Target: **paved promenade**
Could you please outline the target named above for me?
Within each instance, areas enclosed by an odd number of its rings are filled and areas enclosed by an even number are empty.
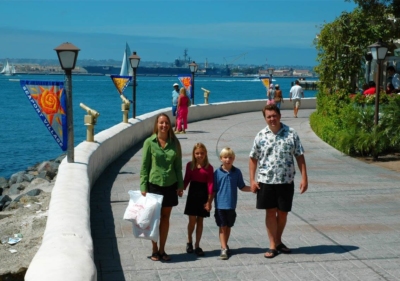
[[[293,112],[284,110],[281,122],[293,127],[298,131],[304,147],[309,179],[309,190],[301,196],[298,190],[300,174],[296,176],[295,184],[296,188],[294,202],[283,237],[284,243],[293,250],[291,255],[279,255],[273,259],[267,259],[263,256],[269,246],[264,222],[265,212],[255,209],[255,194],[239,191],[236,225],[232,229],[229,245],[233,254],[227,261],[219,260],[220,248],[218,232],[213,216],[204,220],[204,228],[201,246],[207,255],[199,258],[194,254],[186,254],[187,216],[183,215],[187,195],[179,199],[179,205],[173,208],[166,251],[172,258],[170,262],[150,261],[151,243],[147,240],[135,239],[132,234],[131,223],[121,219],[129,201],[128,190],[139,190],[139,175],[141,159],[141,143],[129,150],[106,170],[94,185],[91,195],[91,221],[95,260],[98,272],[98,280],[110,281],[129,280],[269,280],[364,280],[400,280],[400,175],[395,172],[361,162],[343,155],[319,139],[310,128],[308,118],[313,110],[300,110],[298,118],[293,118]],[[249,179],[248,172],[248,156],[255,134],[266,125],[260,111],[206,120],[189,124],[188,134],[178,135],[183,149],[183,168],[191,158],[192,147],[197,142],[202,142],[207,146],[209,159],[214,168],[219,166],[219,151],[227,145],[236,152],[235,166],[241,169],[247,184]]]

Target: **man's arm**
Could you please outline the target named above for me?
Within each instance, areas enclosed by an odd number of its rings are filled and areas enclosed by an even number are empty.
[[[300,190],[300,194],[302,194],[307,191],[308,187],[308,179],[306,165],[304,154],[296,157],[296,162],[297,160],[298,167],[301,173],[302,177],[299,188]]]
[[[255,176],[257,167],[257,159],[251,158],[250,156],[249,161],[249,168],[250,184],[250,188],[253,193],[256,193],[258,189],[260,189],[258,184],[255,180]]]

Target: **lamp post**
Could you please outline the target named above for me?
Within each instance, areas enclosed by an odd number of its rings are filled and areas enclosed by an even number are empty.
[[[136,54],[136,50],[129,58],[131,66],[133,70],[133,109],[133,118],[136,118],[136,71],[139,65],[140,59],[140,57]]]
[[[192,76],[192,80],[191,78],[192,82],[192,103],[194,106],[194,87],[195,85],[194,80],[195,72],[197,72],[198,65],[197,65],[194,60],[193,62],[189,64],[189,66]]]
[[[370,49],[373,60],[374,58],[377,62],[377,71],[376,76],[377,74],[376,80],[377,80],[376,84],[375,105],[374,125],[376,126],[378,125],[379,115],[379,97],[381,82],[381,74],[380,76],[381,68],[381,61],[385,59],[388,49],[388,45],[381,40],[383,39],[379,39],[376,43],[373,44],[368,47]]]
[[[74,141],[73,118],[72,91],[72,81],[71,77],[72,75],[72,71],[75,67],[76,62],[80,49],[70,43],[67,42],[62,44],[54,49],[57,53],[60,64],[65,73],[65,85],[67,108],[67,120],[68,134],[67,155],[67,159],[68,163],[74,163]]]
[[[270,81],[270,85],[272,82],[272,77],[274,70],[274,68],[268,68],[268,70]]]

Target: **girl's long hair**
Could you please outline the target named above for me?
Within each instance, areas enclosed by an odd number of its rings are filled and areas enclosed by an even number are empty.
[[[195,150],[198,149],[202,149],[206,152],[205,153],[204,167],[208,169],[209,163],[207,150],[204,144],[202,143],[196,143],[193,148],[192,153],[192,159],[191,166],[191,170],[195,170],[194,169],[196,166]]]

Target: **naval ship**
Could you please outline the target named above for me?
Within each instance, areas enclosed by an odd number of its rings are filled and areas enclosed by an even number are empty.
[[[173,66],[169,67],[161,67],[152,66],[154,67],[138,66],[136,73],[139,76],[175,76],[185,74],[191,74],[189,68],[189,63],[191,63],[191,59],[188,56],[187,49],[184,49],[183,59],[178,58],[173,61]],[[120,74],[121,67],[115,66],[81,66],[86,70],[88,74],[99,75],[116,75]],[[208,63],[206,61],[204,69],[200,69],[196,72],[196,76],[230,76],[230,71],[228,67],[223,68],[215,67],[208,67]]]

